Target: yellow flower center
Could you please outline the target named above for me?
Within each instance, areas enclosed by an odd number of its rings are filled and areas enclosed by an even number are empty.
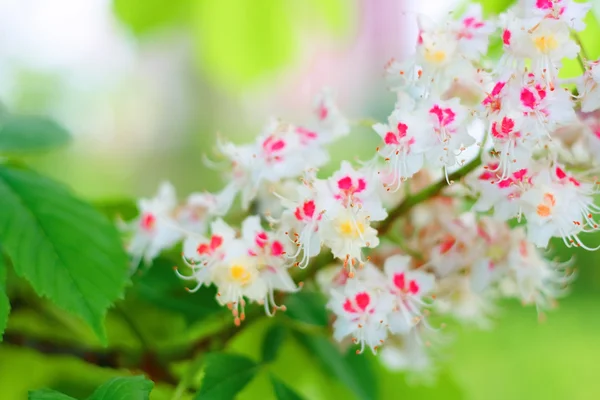
[[[240,283],[244,285],[248,283],[251,279],[251,275],[247,268],[243,265],[235,264],[230,267],[229,273],[231,279]]]
[[[537,49],[542,53],[547,54],[552,51],[557,49],[559,44],[554,35],[550,35],[546,35],[538,36],[534,38],[534,44]]]
[[[446,60],[447,56],[446,52],[445,52],[441,50],[433,50],[429,48],[426,48],[424,53],[424,57],[427,61],[431,63],[440,64],[442,63]]]
[[[505,254],[504,248],[500,245],[493,245],[488,248],[487,253],[488,256],[492,261],[497,262],[501,261],[504,258]]]
[[[363,223],[350,220],[345,220],[339,225],[339,229],[342,235],[354,238],[360,237],[365,231],[365,227]]]

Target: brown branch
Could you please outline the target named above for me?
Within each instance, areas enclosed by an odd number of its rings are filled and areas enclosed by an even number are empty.
[[[3,338],[3,345],[7,344],[17,347],[32,349],[41,354],[71,356],[79,359],[89,364],[95,365],[100,367],[116,369],[123,368],[135,371],[141,371],[154,381],[160,381],[171,384],[176,384],[177,380],[163,364],[158,355],[153,352],[146,351],[141,354],[132,352],[124,348],[104,349],[87,348],[87,347],[57,342],[45,339],[34,338],[21,334],[6,332]],[[135,363],[127,362],[128,359],[139,359],[139,362]]]
[[[438,195],[444,188],[448,187],[448,183],[446,179],[444,178],[413,195],[408,197],[397,206],[390,211],[387,219],[382,222],[377,228],[380,236],[381,236],[388,232],[391,228],[396,220],[409,212],[413,207]],[[458,170],[448,175],[448,180],[452,182],[458,181],[481,165],[481,157],[477,157],[468,163],[464,165]]]

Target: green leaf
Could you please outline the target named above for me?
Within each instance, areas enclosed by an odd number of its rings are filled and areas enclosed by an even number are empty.
[[[600,35],[600,24],[598,19],[593,12],[589,12],[584,19],[586,26],[584,30],[576,33],[587,57],[591,59],[597,59],[600,55],[600,41],[597,40]],[[571,78],[580,76],[583,72],[579,61],[576,57],[575,59],[564,59],[562,62],[562,66],[559,72],[559,78]]]
[[[275,377],[271,374],[271,380],[276,397],[277,400],[302,400],[302,397],[299,395],[292,389],[280,380]]]
[[[108,217],[111,221],[120,218],[127,221],[135,218],[139,213],[136,203],[132,200],[114,200],[110,201],[106,201],[102,202],[94,203],[94,206],[101,212]]]
[[[379,388],[378,382],[379,382],[377,373],[373,365],[378,362],[373,354],[370,353],[356,354],[356,349],[351,346],[343,357],[345,363],[354,374],[357,381],[356,384],[361,387],[370,392],[371,398],[378,398]]]
[[[7,166],[0,166],[0,240],[6,253],[11,258],[15,272],[29,281],[38,294],[47,297],[61,307],[80,316],[89,323],[99,337],[105,342],[104,319],[107,310],[115,300],[121,297],[128,279],[128,258],[124,251],[118,232],[107,219],[89,205],[76,198],[62,185],[28,170],[15,169]]]
[[[10,305],[8,296],[6,292],[6,266],[5,259],[2,253],[0,251],[0,342],[1,342],[7,323],[8,317],[10,310]]]
[[[204,371],[204,375],[200,389],[195,399],[202,400],[225,400],[234,399],[237,393],[241,391],[253,378],[256,374],[258,370],[258,364],[246,357],[232,354],[220,353],[214,353],[206,356]]]
[[[265,79],[291,59],[296,47],[293,22],[293,15],[290,11],[291,2],[272,0],[220,0],[218,1],[196,1],[192,13],[192,27],[199,67],[215,80],[231,89],[238,89],[243,86],[254,84],[261,79]]]
[[[467,398],[478,398],[470,393],[462,389],[450,373],[446,370],[431,372],[432,376],[435,380],[430,385],[425,381],[410,382],[409,376],[405,373],[391,371],[381,364],[378,372],[378,376],[382,382],[382,388],[384,393],[402,393],[403,397],[407,399],[434,400],[442,399],[447,400],[463,400]],[[495,396],[484,397],[491,398],[505,399],[510,397]],[[524,399],[533,398],[541,398],[533,396],[534,397],[520,397]]]
[[[77,400],[73,398],[60,392],[49,389],[40,389],[42,390],[30,391],[28,395],[28,400]]]
[[[202,288],[194,293],[190,293],[185,290],[185,282],[177,277],[173,270],[174,262],[165,257],[158,257],[152,264],[152,265],[142,277],[135,281],[132,292],[142,299],[160,308],[172,311],[182,315],[188,324],[196,322],[222,311],[224,309],[215,301],[216,291],[215,287]]]
[[[45,117],[16,115],[6,113],[0,117],[0,152],[5,153],[14,153],[46,150],[61,146],[67,143],[70,139],[69,133],[61,126],[54,121]]]
[[[283,326],[277,323],[269,328],[263,340],[262,349],[262,360],[267,363],[275,360],[279,349],[281,346],[287,335],[287,329]]]
[[[308,291],[301,291],[291,295],[286,299],[285,304],[287,309],[285,314],[293,319],[299,321],[310,324],[324,327],[328,326],[329,320],[325,305],[326,301],[321,293],[314,292]]]
[[[349,354],[348,356],[343,355],[339,350],[328,338],[312,335],[306,335],[298,333],[297,337],[302,344],[306,346],[311,353],[319,360],[326,371],[338,379],[355,394],[357,398],[370,400],[377,397],[378,387],[378,383],[372,370],[369,359],[356,360],[349,357],[365,357],[366,355]]]
[[[143,376],[135,376],[133,377],[118,377],[110,380],[99,387],[87,400],[148,400],[151,392],[154,386],[154,383]]]
[[[516,0],[478,0],[477,2],[481,4],[485,16],[496,15],[501,13],[505,11],[514,4]]]
[[[113,9],[116,16],[119,20],[127,26],[137,35],[142,35],[151,33],[161,28],[172,26],[185,21],[186,18],[189,14],[190,0],[172,0],[168,1],[162,0],[113,0]]]

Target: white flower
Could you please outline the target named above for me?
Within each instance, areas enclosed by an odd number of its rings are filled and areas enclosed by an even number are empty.
[[[538,138],[548,137],[554,131],[559,128],[575,121],[576,117],[573,104],[570,93],[567,88],[555,88],[553,84],[547,84],[544,80],[532,73],[525,76],[525,84],[521,85],[518,90],[518,99],[511,99],[512,104],[519,105],[518,109],[526,116],[523,126],[524,131]]]
[[[387,317],[392,307],[392,296],[376,287],[374,288],[369,285],[370,281],[361,281],[357,279],[350,279],[342,289],[331,289],[331,297],[328,306],[337,317],[334,323],[334,338],[339,341],[350,335],[354,343],[358,343],[360,347],[357,353],[362,352],[366,346],[370,347],[374,353],[382,345],[388,334],[387,327]]]
[[[291,264],[287,255],[289,248],[289,241],[284,240],[284,236],[278,232],[269,232],[262,228],[259,216],[250,216],[243,221],[242,226],[242,239],[247,250],[247,254],[254,258],[260,274],[260,278],[264,283],[266,291],[258,301],[264,304],[266,313],[271,316],[271,309],[276,310],[282,308],[275,303],[274,296],[274,291],[293,292],[297,291],[298,289],[289,274],[288,269]]]
[[[538,248],[525,239],[525,233],[518,228],[514,233],[514,249],[510,254],[508,263],[511,273],[511,278],[514,282],[516,287],[515,295],[525,304],[535,304],[539,311],[553,307],[555,299],[567,294],[567,285],[574,279],[574,274],[567,274],[565,271],[572,263],[558,263],[549,261],[543,258]]]
[[[218,219],[211,224],[211,233],[210,237],[205,237],[201,235],[190,235],[184,240],[183,247],[183,256],[185,263],[193,270],[190,276],[181,274],[177,269],[175,271],[180,278],[187,280],[196,280],[197,286],[189,291],[193,292],[197,291],[201,286],[210,284],[212,280],[212,274],[215,266],[223,262],[230,244],[234,241],[236,234],[235,230],[232,228],[221,219]]]
[[[562,22],[568,27],[577,31],[582,31],[585,27],[584,18],[593,5],[588,2],[581,3],[571,0],[530,0],[531,2],[535,2],[532,12],[534,15],[538,15],[546,19],[556,20]]]
[[[321,207],[314,189],[301,184],[297,189],[298,193],[298,201],[294,201],[283,198],[281,200],[283,205],[287,210],[283,213],[281,221],[281,227],[291,239],[293,243],[297,246],[297,250],[292,253],[294,259],[302,255],[299,261],[294,264],[302,268],[307,267],[310,258],[315,256],[320,252],[321,246],[321,235],[320,228],[325,210]]]
[[[500,163],[492,161],[484,166],[484,171],[476,177],[478,179],[471,184],[478,193],[479,197],[473,207],[474,211],[484,212],[494,208],[494,216],[502,220],[507,220],[514,217],[518,217],[521,213],[521,208],[520,197],[532,186],[532,178],[535,174],[533,170],[524,168],[514,172],[507,177],[503,179]]]
[[[321,232],[321,237],[325,246],[330,248],[334,257],[338,258],[344,262],[344,266],[348,268],[352,271],[356,267],[361,267],[365,261],[363,255],[363,248],[367,247],[372,248],[376,247],[380,243],[377,234],[377,230],[370,226],[370,221],[369,216],[366,211],[359,209],[337,207],[337,209],[328,211],[325,218],[320,226]]]
[[[300,176],[306,169],[319,167],[328,161],[328,155],[319,142],[312,139],[310,132],[279,121],[275,119],[271,119],[257,139],[255,143],[250,145],[237,146],[227,142],[219,144],[219,151],[232,163],[231,182],[233,189],[225,191],[229,194],[231,190],[235,192],[240,191],[242,195],[242,205],[246,210],[250,203],[257,195],[262,186],[266,183],[276,183],[282,180]]]
[[[387,258],[384,264],[384,268],[390,290],[394,297],[394,307],[389,317],[389,328],[391,333],[398,334],[407,334],[413,327],[422,322],[423,316],[421,309],[425,306],[423,298],[431,293],[435,285],[435,277],[431,274],[422,271],[410,269],[410,257],[398,255]]]
[[[495,28],[490,21],[485,21],[482,16],[482,8],[480,3],[470,4],[466,11],[459,20],[450,22],[450,30],[454,32],[458,40],[458,48],[460,53],[468,58],[477,59],[486,54],[488,49],[489,40],[489,36],[494,32]]]
[[[232,310],[236,325],[238,325],[245,319],[245,308],[246,302],[244,298],[247,298],[252,301],[264,301],[268,291],[267,283],[261,277],[258,258],[248,254],[248,250],[246,244],[240,240],[236,240],[229,243],[224,260],[214,267],[212,275],[212,279],[218,290],[217,299],[220,304],[226,305]]]
[[[175,210],[177,206],[177,201],[174,188],[170,183],[165,182],[161,184],[155,197],[150,199],[140,199],[138,202],[138,209],[141,215],[126,229],[132,229],[134,233],[127,247],[128,251],[133,257],[133,266],[137,267],[141,259],[148,265],[162,250],[170,248],[176,244],[183,236],[174,217]]]
[[[416,65],[412,59],[401,63],[392,58],[385,66],[385,72],[386,80],[389,86],[390,90],[397,92],[399,95],[406,94],[411,103],[423,97],[425,92],[424,88],[420,84],[420,79],[422,75],[422,68]]]
[[[475,325],[481,328],[491,328],[491,317],[497,312],[497,308],[489,291],[483,292],[478,292],[474,291],[471,278],[467,275],[456,274],[437,281],[438,285],[436,289],[437,296],[434,305],[436,311],[445,315],[450,315],[460,322]]]
[[[504,221],[498,221],[488,217],[484,217],[479,220],[477,225],[478,241],[483,243],[471,243],[478,248],[480,253],[474,262],[471,268],[471,280],[474,291],[478,292],[482,292],[490,287],[506,274],[509,262],[508,256],[511,249],[511,231],[508,226]]]
[[[407,371],[424,374],[431,374],[434,369],[433,361],[427,351],[427,345],[419,336],[419,334],[414,330],[407,334],[400,336],[395,336],[386,341],[386,345],[381,348],[379,356],[384,365],[391,370],[396,371]]]
[[[574,246],[589,249],[579,238],[580,233],[598,230],[598,225],[593,216],[599,213],[598,206],[594,205],[593,196],[596,192],[593,186],[589,184],[584,184],[575,178],[569,175],[560,167],[556,166],[551,170],[546,170],[539,174],[533,181],[533,187],[522,195],[523,213],[527,219],[527,231],[529,240],[539,247],[547,247],[550,237],[561,237],[568,247]]]
[[[515,42],[514,46],[521,47],[520,51],[524,52],[531,61],[532,65],[532,71],[536,74],[545,75],[549,79],[553,78],[552,74],[562,65],[561,62],[563,58],[575,58],[580,49],[571,37],[570,31],[568,26],[560,21],[549,19],[544,19],[534,24],[528,26],[527,34],[523,42]]]
[[[403,112],[399,110],[394,110],[388,119],[388,124],[376,124],[372,127],[381,137],[383,141],[383,147],[378,149],[380,154],[387,162],[392,175],[393,179],[389,186],[394,188],[394,191],[398,190],[402,181],[411,177],[423,167],[424,161],[424,156],[427,152],[435,143],[435,138],[427,129],[427,125],[423,122],[423,117],[413,113]]]
[[[579,92],[582,97],[581,102],[581,112],[591,112],[600,109],[600,60],[597,61],[589,62],[588,67],[580,79],[577,86]]]
[[[349,123],[339,110],[333,99],[331,90],[325,89],[315,97],[313,108],[313,113],[315,121],[314,125],[318,138],[321,143],[329,143],[339,138],[347,135],[350,131]]]
[[[314,186],[322,208],[329,214],[336,214],[339,207],[360,209],[365,216],[371,221],[381,221],[387,217],[387,213],[383,207],[377,188],[378,183],[375,177],[376,171],[366,168],[359,170],[355,170],[348,161],[343,161],[340,170],[336,171],[327,181],[315,181]]]
[[[446,101],[440,101],[432,102],[427,108],[427,116],[430,128],[433,132],[437,140],[436,146],[427,153],[428,158],[433,165],[446,168],[456,165],[458,161],[457,157],[469,146],[475,142],[474,138],[468,134],[467,123],[468,111],[460,103],[458,99],[453,99]]]
[[[490,132],[496,153],[499,157],[499,163],[498,168],[501,178],[505,179],[515,172],[529,167],[531,163],[533,148],[536,143],[529,133],[522,130],[525,126],[524,114],[516,111],[513,111],[505,113],[501,113],[490,119]]]

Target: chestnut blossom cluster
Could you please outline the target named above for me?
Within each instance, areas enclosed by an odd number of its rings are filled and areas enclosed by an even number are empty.
[[[435,315],[487,327],[500,298],[513,298],[536,307],[538,313],[553,307],[574,277],[570,263],[547,260],[550,243],[593,250],[584,234],[600,230],[596,218],[600,208],[594,202],[599,186],[593,173],[600,164],[600,61],[587,60],[575,38],[591,5],[570,0],[522,0],[497,18],[483,19],[480,5],[470,6],[463,15],[436,22],[419,18],[419,32],[414,55],[402,61],[391,60],[385,67],[386,78],[397,99],[386,121],[372,126],[381,141],[372,158],[362,163],[343,162],[331,176],[321,176],[319,169],[329,162],[329,145],[350,133],[351,126],[326,90],[316,98],[311,119],[300,126],[272,118],[252,143],[240,145],[219,139],[217,153],[227,166],[224,189],[217,193],[194,193],[180,204],[171,185],[164,183],[155,197],[139,201],[140,216],[126,227],[131,236],[127,246],[136,266],[142,261],[149,263],[162,251],[181,243],[185,268],[175,271],[183,280],[192,281],[191,292],[213,284],[218,290],[216,301],[231,308],[236,324],[242,323],[248,303],[262,304],[268,316],[285,309],[285,293],[297,292],[303,286],[294,279],[303,268],[328,298],[327,308],[334,314],[333,331],[337,341],[381,352],[382,359],[394,369],[429,370],[433,346],[443,334],[430,318]],[[563,59],[580,58],[582,75],[569,81],[558,78]],[[248,212],[241,222],[230,216],[239,196],[241,209]],[[491,42],[503,49],[497,60],[488,55]]]

